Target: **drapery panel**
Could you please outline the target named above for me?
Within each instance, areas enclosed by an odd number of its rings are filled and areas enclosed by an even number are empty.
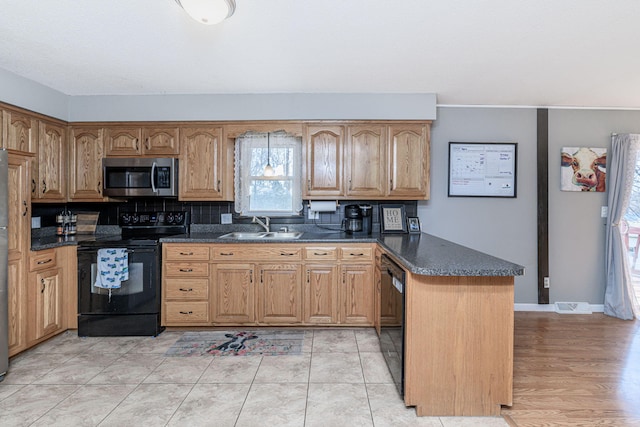
[[[609,213],[606,225],[605,254],[605,266],[606,282],[604,304],[604,313],[611,316],[627,320],[634,319],[640,312],[633,292],[626,247],[624,243],[620,227],[628,207],[633,185],[637,154],[640,146],[640,134],[613,134],[612,139],[612,145],[611,154],[607,156],[608,192],[608,199]]]

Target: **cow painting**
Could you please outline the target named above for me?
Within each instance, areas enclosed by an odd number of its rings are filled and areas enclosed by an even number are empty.
[[[561,172],[561,190],[566,191],[604,192],[606,188],[606,149],[602,148],[570,147],[564,147],[562,151],[561,160],[562,171]]]

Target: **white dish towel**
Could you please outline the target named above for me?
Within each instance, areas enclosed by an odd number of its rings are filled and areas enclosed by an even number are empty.
[[[97,259],[97,276],[94,286],[100,288],[109,289],[109,301],[111,298],[111,290],[121,288],[121,282],[128,280],[129,276],[128,265],[128,254],[126,248],[103,248],[98,250]]]

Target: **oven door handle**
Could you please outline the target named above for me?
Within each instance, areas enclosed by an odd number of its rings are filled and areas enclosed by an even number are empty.
[[[156,193],[157,191],[155,180],[155,172],[157,165],[158,164],[154,161],[152,164],[151,171],[151,184],[153,193]]]

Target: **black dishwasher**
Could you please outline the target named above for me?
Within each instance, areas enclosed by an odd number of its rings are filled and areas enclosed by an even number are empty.
[[[405,335],[404,331],[405,315],[405,300],[404,296],[405,276],[405,271],[391,259],[383,254],[381,261],[381,305],[380,334],[379,338],[381,351],[398,390],[401,396],[404,396],[404,355]]]

